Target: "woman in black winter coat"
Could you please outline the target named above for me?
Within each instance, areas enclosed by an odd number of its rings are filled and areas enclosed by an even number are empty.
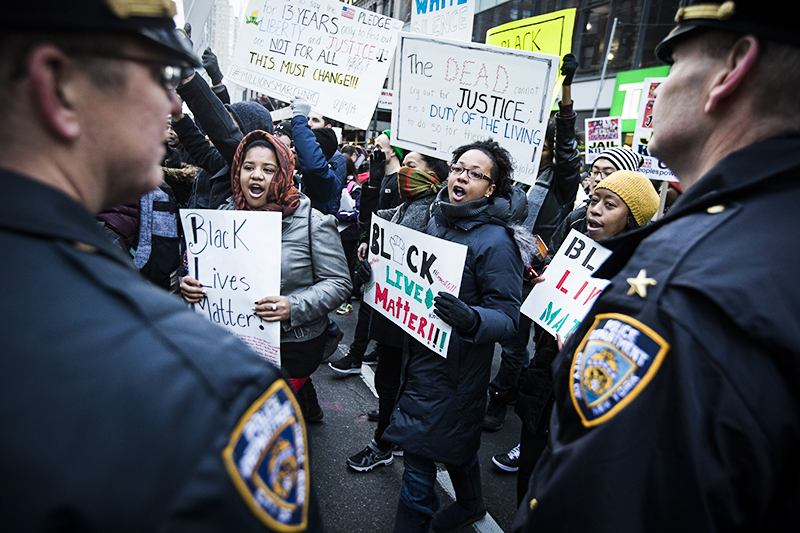
[[[468,247],[459,297],[442,292],[435,298],[434,312],[453,328],[446,359],[414,340],[406,339],[401,386],[391,422],[383,438],[404,448],[404,475],[394,526],[394,532],[427,531],[432,522],[435,531],[455,531],[483,517],[485,513],[477,455],[495,342],[512,335],[518,324],[523,263],[509,223],[515,212],[527,209],[524,194],[511,186],[512,165],[510,155],[494,141],[487,140],[460,147],[454,152],[447,187],[440,191],[434,204],[433,218],[428,222],[427,233]],[[436,479],[436,462],[444,463],[452,480],[457,501],[433,518],[440,505],[433,489]]]

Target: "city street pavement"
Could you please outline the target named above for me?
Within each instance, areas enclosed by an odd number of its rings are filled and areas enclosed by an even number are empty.
[[[323,363],[312,376],[324,414],[322,422],[307,425],[311,460],[311,483],[317,493],[327,533],[354,532],[391,532],[403,471],[403,457],[395,457],[393,465],[378,467],[367,473],[357,472],[347,467],[345,460],[365,447],[373,436],[377,424],[367,419],[366,413],[378,407],[372,379],[374,367],[363,366],[361,375],[342,376]],[[521,425],[519,419],[513,412],[513,406],[509,406],[507,420],[503,428],[497,433],[483,432],[479,456],[485,501],[489,512],[486,518],[463,531],[496,532],[509,531],[516,509],[516,474],[502,472],[491,463],[492,455],[506,452],[518,443]],[[346,354],[356,325],[359,302],[353,302],[353,312],[343,316],[331,312],[330,317],[343,329],[344,337],[331,360],[336,360]],[[440,468],[437,486],[437,493],[444,507],[453,502],[453,492],[446,471]],[[499,344],[495,350],[493,373],[497,371],[500,359]]]

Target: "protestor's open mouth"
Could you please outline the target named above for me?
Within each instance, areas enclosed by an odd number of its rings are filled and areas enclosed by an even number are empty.
[[[248,192],[251,197],[252,198],[256,199],[262,196],[266,191],[262,185],[258,183],[251,183],[248,188]]]
[[[590,218],[587,217],[587,230],[590,231],[596,231],[600,230],[603,226],[603,224],[598,221],[594,219]]]
[[[462,188],[462,187],[458,185],[454,185],[451,191],[451,202],[459,202],[466,198],[467,194],[466,190]]]

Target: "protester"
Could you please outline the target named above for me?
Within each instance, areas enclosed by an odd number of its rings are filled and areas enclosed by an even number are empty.
[[[251,531],[322,530],[313,490],[308,481],[308,449],[301,415],[289,387],[278,372],[238,340],[142,278],[104,233],[92,215],[114,205],[131,204],[161,183],[167,115],[181,110],[174,89],[184,68],[200,66],[198,60],[174,32],[174,3],[125,4],[125,15],[101,0],[64,2],[17,3],[0,18],[0,175],[9,200],[0,212],[0,243],[4,254],[0,269],[2,278],[3,356],[0,360],[0,434],[0,515],[6,531]],[[264,461],[241,463],[243,447]],[[275,479],[273,465],[282,473]]]
[[[261,130],[272,133],[273,125],[270,113],[261,105],[253,101],[224,104],[211,89],[202,77],[193,72],[182,81],[178,88],[178,93],[193,113],[196,121],[211,141],[210,145],[204,135],[200,132],[192,119],[181,112],[172,115],[172,125],[182,143],[195,161],[210,175],[207,182],[203,182],[204,175],[198,176],[195,193],[195,206],[215,209],[229,201],[232,194],[230,178],[230,167],[235,153],[244,135],[256,130]]]
[[[369,177],[363,186],[359,204],[359,222],[361,229],[361,252],[358,257],[359,262],[364,260],[367,235],[372,213],[379,209],[390,209],[398,206],[402,202],[398,190],[397,173],[400,168],[399,158],[403,155],[402,149],[388,145],[391,131],[387,130],[379,136],[382,148],[374,151],[370,157]],[[382,348],[381,343],[376,344],[374,351],[366,353],[370,340],[369,336],[372,308],[367,305],[360,305],[354,337],[348,349],[347,359],[341,359],[330,365],[332,369],[342,374],[360,373],[361,364],[376,365]],[[371,419],[377,420],[377,412],[375,412]]]
[[[800,80],[800,35],[779,2],[741,1],[684,5],[677,13],[677,27],[657,46],[656,56],[672,65],[668,78],[656,90],[649,152],[676,173],[684,192],[665,216],[644,228],[603,243],[614,251],[594,275],[611,281],[553,363],[555,403],[549,443],[532,476],[529,489],[514,522],[513,531],[794,531],[795,511],[800,503],[800,413],[798,331],[800,291],[793,268],[800,258],[795,206],[800,202],[800,106],[795,92]],[[624,493],[624,510],[617,506]]]
[[[550,417],[553,403],[553,389],[551,364],[558,352],[557,340],[548,332],[536,324],[535,329],[535,355],[520,379],[519,395],[515,408],[522,421],[520,444],[508,453],[494,456],[492,460],[497,467],[506,471],[518,470],[517,479],[517,504],[522,503],[532,472],[547,443]],[[598,242],[646,225],[659,208],[659,197],[649,180],[643,174],[621,169],[609,175],[596,186],[589,203],[583,223],[572,228]],[[547,259],[548,264],[562,245],[567,236],[567,232],[556,232]],[[543,280],[541,277],[531,281],[536,282]],[[515,454],[516,461],[511,460]]]
[[[523,260],[507,223],[517,212],[521,218],[526,208],[525,195],[510,184],[513,167],[509,153],[490,139],[455,149],[447,187],[439,192],[427,231],[431,235],[468,246],[459,295],[441,292],[435,297],[434,311],[443,321],[453,327],[446,359],[414,340],[407,339],[403,360],[403,376],[397,403],[383,438],[404,449],[404,472],[394,527],[395,532],[427,531],[432,522],[435,531],[455,531],[483,517],[485,513],[477,454],[480,443],[482,419],[490,377],[494,343],[514,333],[519,317]],[[444,463],[455,490],[456,502],[434,517],[440,504],[434,490],[437,473],[436,462]]]
[[[403,330],[379,313],[372,313],[369,332],[369,337],[380,343],[381,348],[374,379],[374,385],[379,397],[378,422],[374,438],[363,450],[347,459],[347,465],[357,471],[369,471],[377,466],[393,464],[393,454],[400,454],[401,450],[382,438],[384,431],[388,427],[397,396],[400,383],[403,347],[407,335]],[[404,159],[404,166],[398,170],[398,191],[405,202],[395,208],[377,211],[376,215],[391,222],[424,233],[430,218],[430,208],[443,184],[448,179],[448,165],[443,161],[414,152],[409,152]],[[334,371],[345,374],[361,373],[361,359],[349,354],[338,361],[329,364]],[[362,284],[371,277],[371,269],[366,258],[367,244],[363,243],[358,251],[361,262],[359,271],[356,276],[356,284]]]
[[[527,193],[528,211],[523,225],[539,238],[543,244],[548,243],[558,225],[572,211],[581,179],[580,169],[581,158],[576,139],[575,124],[577,117],[571,96],[572,81],[578,66],[577,60],[573,54],[565,54],[560,72],[565,76],[559,110],[549,122],[544,140],[539,172],[535,184]],[[530,336],[531,320],[522,315],[518,329],[514,336],[502,342],[501,365],[489,387],[489,401],[483,423],[484,430],[499,431],[505,422],[508,404],[515,397],[519,375],[529,359],[527,348]],[[530,267],[541,271],[544,254],[540,254]],[[525,283],[523,290],[523,299],[529,294],[532,285]]]
[[[261,297],[255,304],[255,314],[268,322],[281,321],[281,366],[289,376],[304,415],[307,421],[319,421],[325,416],[318,402],[310,376],[321,362],[326,342],[327,314],[348,297],[352,286],[346,262],[333,217],[323,215],[310,207],[310,200],[292,185],[293,164],[290,152],[283,143],[268,133],[256,130],[244,138],[234,158],[232,172],[233,200],[221,208],[254,211],[277,211],[282,213],[283,220],[281,238],[281,294]],[[187,276],[180,281],[181,294],[188,303],[197,303],[206,296],[200,280]]]

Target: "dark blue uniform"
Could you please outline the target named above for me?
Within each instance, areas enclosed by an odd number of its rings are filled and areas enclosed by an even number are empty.
[[[538,464],[514,524],[513,531],[797,531],[793,516],[800,503],[800,288],[795,271],[800,260],[800,235],[797,211],[800,204],[800,137],[792,136],[761,142],[730,154],[688,190],[663,220],[608,243],[615,251],[596,275],[613,280],[574,335],[570,338],[554,364],[555,406],[550,445]]]
[[[78,203],[52,188],[10,172],[0,171],[7,202],[0,213],[2,350],[0,361],[0,520],[4,531],[297,531],[321,529],[308,484],[307,442],[297,404],[279,373],[232,336],[186,308],[179,299],[148,283],[107,240],[92,216]]]

